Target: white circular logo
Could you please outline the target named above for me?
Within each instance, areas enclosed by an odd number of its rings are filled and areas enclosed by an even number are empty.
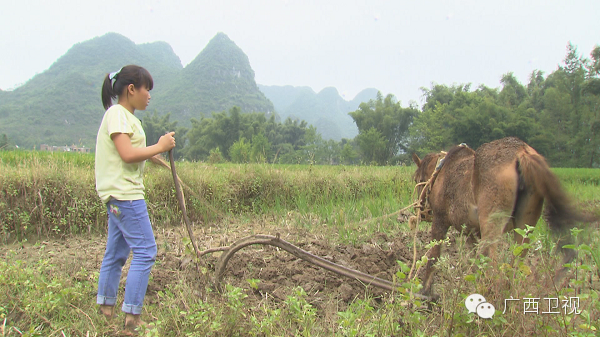
[[[465,306],[468,310],[469,313],[477,313],[479,317],[486,319],[490,318],[494,315],[495,311],[495,307],[491,304],[487,302],[483,296],[479,294],[470,294],[465,300]]]
[[[480,317],[486,319],[492,318],[495,312],[495,308],[492,304],[486,302],[482,303],[481,303],[477,306],[476,311],[479,316]]]

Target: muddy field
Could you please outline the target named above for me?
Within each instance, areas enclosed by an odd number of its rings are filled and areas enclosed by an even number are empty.
[[[314,307],[320,323],[332,332],[338,329],[339,313],[347,310],[355,301],[368,298],[383,306],[394,298],[385,290],[365,285],[358,281],[317,267],[281,249],[271,246],[253,245],[244,248],[233,255],[224,274],[223,283],[241,288],[246,296],[243,309],[248,312],[262,307],[281,308],[289,296],[297,296],[296,287],[304,288],[306,301]],[[391,281],[400,269],[398,261],[411,265],[413,258],[413,243],[417,243],[417,259],[426,254],[425,246],[430,240],[427,223],[422,224],[414,237],[405,224],[386,224],[387,228],[358,243],[341,243],[335,232],[317,226],[310,232],[295,224],[282,227],[280,219],[239,223],[227,221],[213,227],[196,227],[194,234],[200,250],[228,246],[241,239],[255,234],[278,235],[284,240],[310,253],[340,265]],[[213,252],[202,256],[198,262],[192,261],[193,251],[184,227],[154,228],[158,249],[157,260],[152,272],[145,302],[151,310],[145,311],[147,321],[160,321],[151,312],[164,305],[164,294],[170,292],[177,298],[168,304],[183,312],[188,310],[185,296],[193,296],[218,305],[227,299],[214,291],[215,269],[222,252]],[[71,276],[74,281],[89,281],[95,284],[104,253],[105,239],[102,235],[48,239],[1,246],[0,255],[10,261],[32,261],[47,260],[47,264],[54,267],[44,272]],[[438,295],[449,295],[454,287],[459,287],[458,294],[476,290],[464,281],[465,272],[474,272],[463,261],[475,256],[457,249],[465,241],[453,228],[449,232],[449,245],[444,244],[442,256],[449,257],[444,268],[437,273],[435,283],[440,285]],[[535,254],[524,261],[532,271],[526,282],[537,286],[532,291],[541,297],[546,294],[541,292],[551,288],[551,275],[535,270],[541,256]],[[427,328],[434,332],[442,326],[443,316],[439,311],[448,308],[465,309],[452,301],[463,301],[459,298],[446,299],[443,308],[420,307],[428,318]],[[482,292],[489,290],[496,303],[503,303],[495,297],[511,287],[505,278],[486,277]],[[512,331],[530,332],[535,330],[536,323],[520,321],[533,317],[514,314],[506,318],[521,328]],[[86,287],[84,298],[89,298],[89,307],[94,308],[96,287]],[[122,276],[118,307],[121,303],[129,261]],[[595,276],[589,280],[592,289],[600,289],[599,279]],[[120,326],[114,323],[103,328],[116,333],[120,331]],[[12,315],[11,320],[17,322],[20,317]],[[185,293],[176,293],[185,285]],[[503,274],[499,270],[491,274]],[[464,328],[471,329],[466,322]],[[423,269],[418,275],[423,276]]]
[[[359,281],[324,270],[275,247],[263,245],[252,245],[239,250],[229,262],[223,278],[224,283],[243,288],[257,303],[265,300],[278,302],[293,294],[293,287],[301,286],[306,292],[308,300],[324,317],[342,310],[356,298],[382,295],[385,290],[364,285]],[[405,232],[393,236],[380,233],[371,238],[369,242],[358,244],[338,244],[331,238],[302,231],[286,229],[275,232],[263,224],[248,224],[236,229],[211,228],[207,230],[196,230],[195,235],[200,250],[228,245],[244,237],[255,234],[281,235],[282,239],[306,251],[340,265],[391,281],[399,268],[397,261],[405,261],[410,267],[413,257],[413,233]],[[212,286],[216,266],[221,252],[210,253],[203,256],[197,265],[192,259],[191,244],[186,248],[183,243],[187,238],[187,232],[182,228],[155,229],[158,251],[156,264],[153,268],[146,299],[147,303],[158,303],[158,293],[183,280],[197,286],[199,296],[205,296],[206,285]],[[78,275],[82,269],[92,272],[99,271],[104,251],[105,238],[101,236],[54,239],[0,247],[1,257],[11,251],[16,255],[11,259],[28,261],[46,258],[50,264],[71,275]],[[420,247],[429,242],[429,232],[419,231],[416,237],[418,258],[426,252]],[[257,289],[251,289],[248,279],[259,280]],[[454,246],[446,247],[444,252],[451,255],[457,253]],[[125,267],[121,282],[123,289],[129,261]],[[452,243],[455,233],[450,233]],[[335,308],[327,307],[335,302]],[[87,277],[92,277],[90,272]]]

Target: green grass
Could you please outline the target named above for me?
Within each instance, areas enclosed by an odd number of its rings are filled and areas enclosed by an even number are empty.
[[[553,170],[560,180],[564,188],[571,197],[576,201],[588,204],[586,208],[595,208],[597,209],[600,204],[600,169],[579,168],[575,169],[571,168],[558,168]]]
[[[445,251],[437,265],[439,276],[435,289],[440,296],[438,303],[427,309],[402,289],[420,289],[420,280],[407,278],[411,265],[399,261],[395,278],[399,292],[375,296],[366,290],[346,303],[332,295],[317,302],[300,285],[285,290],[285,295],[275,300],[256,291],[261,279],[237,280],[227,284],[223,295],[214,291],[210,283],[216,258],[205,257],[207,263],[170,266],[171,261],[158,258],[151,283],[165,285],[148,299],[143,314],[151,323],[141,335],[148,336],[515,336],[536,334],[543,336],[596,336],[600,330],[599,272],[600,242],[595,226],[577,234],[581,240],[571,247],[580,253],[572,264],[573,278],[566,288],[555,287],[550,278],[560,265],[554,242],[541,219],[536,228],[528,234],[532,243],[515,244],[507,236],[497,264],[471,250],[463,238],[452,233],[455,243]],[[117,333],[122,322],[108,322],[96,312],[95,298],[99,264],[106,224],[105,211],[94,190],[94,161],[92,155],[16,151],[0,152],[0,272],[0,336],[111,336]],[[303,243],[308,235],[321,237],[327,246],[354,248],[370,244],[375,235],[382,233],[395,238],[412,237],[405,224],[399,224],[395,218],[380,218],[410,204],[412,200],[412,167],[379,167],[210,164],[182,162],[177,164],[178,173],[189,189],[185,189],[189,215],[204,238],[219,240],[256,233],[291,235],[295,243]],[[181,233],[181,216],[176,200],[170,171],[148,165],[145,178],[148,206],[155,227],[161,254],[173,254],[180,263],[192,257],[186,236]],[[581,302],[579,315],[528,315],[510,310],[503,315],[504,299],[512,297],[579,297]],[[598,169],[553,169],[568,193],[584,208],[597,212],[600,202]],[[483,320],[465,311],[463,299],[475,292],[483,294],[497,309],[493,319]],[[77,255],[71,256],[60,249],[77,245]],[[420,259],[428,243],[417,240]],[[518,255],[524,248],[530,249],[526,258]],[[428,231],[429,224],[421,222],[420,231]],[[218,246],[216,242],[200,242],[205,246]],[[405,249],[411,252],[412,238]]]
[[[38,151],[30,151],[18,150],[16,151],[0,151],[0,164],[4,166],[23,167],[30,167],[37,164],[55,164],[71,166],[78,166],[92,168],[94,167],[94,154],[92,153],[85,154],[72,152],[60,152]]]
[[[247,165],[223,164],[214,165],[184,162],[176,164],[178,174],[188,188],[184,188],[188,214],[192,221],[214,222],[229,215],[251,214],[256,215],[273,214],[281,216],[290,211],[313,215],[312,219],[323,225],[333,225],[340,212],[344,212],[345,221],[352,223],[390,213],[410,203],[410,168],[388,167],[306,166],[274,165],[263,164]],[[32,235],[73,234],[102,232],[105,225],[104,208],[95,192],[93,156],[67,153],[13,151],[0,153],[0,218],[0,239],[6,242]],[[181,219],[174,190],[171,172],[148,164],[145,173],[146,197],[153,222],[168,225],[178,224]]]

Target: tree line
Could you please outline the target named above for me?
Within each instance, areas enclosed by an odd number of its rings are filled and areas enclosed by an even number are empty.
[[[178,156],[191,160],[229,161],[238,163],[257,162],[296,164],[345,164],[392,165],[409,162],[411,153],[416,152],[420,155],[447,149],[462,142],[475,149],[484,143],[507,136],[515,136],[528,143],[545,156],[553,166],[570,167],[600,167],[600,47],[594,48],[589,59],[581,56],[574,45],[568,44],[566,57],[556,70],[547,76],[538,70],[532,72],[526,85],[521,84],[512,73],[502,75],[500,88],[492,88],[482,85],[475,89],[469,84],[450,85],[432,84],[430,88],[422,88],[424,103],[421,109],[414,105],[405,108],[391,95],[378,94],[376,99],[362,103],[356,111],[350,113],[360,132],[354,139],[343,139],[339,142],[323,139],[312,126],[302,121],[288,119],[277,123],[275,116],[259,113],[241,114],[240,109],[235,107],[229,111],[213,114],[212,118],[192,120],[192,128],[186,129],[184,147],[178,150]],[[174,123],[169,124],[168,115],[161,117],[155,114],[144,119],[145,128],[158,131],[149,142],[154,141],[168,129],[175,129]]]
[[[588,58],[581,56],[574,45],[568,44],[565,58],[555,71],[546,76],[538,70],[532,72],[526,85],[521,84],[512,73],[502,75],[500,88],[492,88],[482,85],[474,89],[468,84],[447,85],[433,84],[428,88],[421,88],[425,104],[420,108],[414,104],[405,108],[391,95],[383,96],[380,92],[375,99],[360,104],[357,110],[349,113],[358,127],[359,133],[354,139],[324,140],[314,127],[303,121],[288,119],[280,122],[273,113],[242,113],[239,107],[191,120],[191,127],[178,127],[176,121],[170,121],[171,114],[146,114],[142,119],[148,144],[155,143],[165,132],[175,130],[178,143],[175,153],[176,158],[195,161],[250,163],[373,165],[393,165],[410,162],[410,154],[416,153],[420,155],[447,149],[462,142],[475,149],[484,143],[507,136],[516,136],[528,143],[548,159],[553,167],[600,167],[600,47],[596,46]],[[0,148],[7,148],[11,141],[4,134],[0,138]]]
[[[600,139],[598,134],[600,128],[600,47],[596,46],[588,59],[579,55],[575,46],[570,43],[567,47],[567,55],[557,70],[545,77],[542,71],[533,71],[529,77],[529,83],[525,85],[520,84],[511,72],[506,74],[501,78],[502,89],[494,89],[482,86],[472,91],[469,85],[456,85],[452,86],[434,85],[429,89],[423,89],[426,100],[422,110],[414,119],[409,129],[410,134],[409,141],[411,150],[421,153],[436,151],[464,142],[474,149],[486,142],[507,136],[516,136],[528,143],[544,156],[553,166],[570,167],[600,167]]]

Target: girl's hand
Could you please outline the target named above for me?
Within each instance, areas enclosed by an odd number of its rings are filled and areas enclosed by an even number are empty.
[[[148,147],[135,148],[132,146],[130,137],[128,134],[120,133],[115,133],[111,135],[111,137],[122,160],[127,163],[137,163],[151,158],[156,155],[170,150],[175,147],[174,132],[170,132],[161,137],[157,143]]]
[[[161,136],[158,142],[159,147],[163,149],[164,150],[160,152],[166,152],[170,150],[176,146],[175,138],[173,137],[175,133],[176,132],[170,132],[166,134],[162,136]]]

